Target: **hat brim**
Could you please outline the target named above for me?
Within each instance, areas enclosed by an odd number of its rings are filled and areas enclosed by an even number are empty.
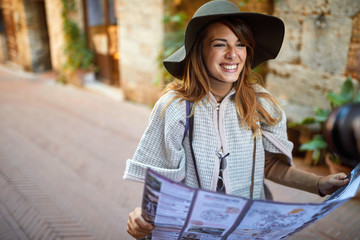
[[[255,40],[254,58],[251,67],[254,68],[261,63],[270,59],[275,59],[279,52],[283,42],[285,30],[284,24],[281,19],[270,15],[248,12],[240,12],[236,13],[212,15],[198,17],[191,19],[187,27],[185,35],[185,45],[178,50],[163,61],[164,66],[171,75],[177,78],[182,79],[184,73],[185,61],[187,55],[195,41],[198,31],[208,24],[223,17],[238,17],[247,23],[251,29]]]

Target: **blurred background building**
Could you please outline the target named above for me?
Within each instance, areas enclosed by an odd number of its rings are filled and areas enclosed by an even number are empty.
[[[173,17],[171,21],[178,21],[181,31],[198,7],[207,1],[201,0],[36,0],[1,0],[0,23],[0,63],[13,68],[36,73],[48,71],[56,72],[60,76],[65,76],[65,81],[70,82],[66,63],[69,56],[64,51],[67,47],[67,41],[72,38],[72,27],[69,34],[65,29],[66,20],[71,19],[85,37],[87,45],[93,54],[91,59],[94,64],[85,70],[95,72],[96,80],[121,89],[128,100],[152,105],[157,100],[166,80],[161,61],[167,48],[165,40],[169,31],[175,31],[169,22],[164,21],[171,16],[183,16],[182,21]],[[359,79],[360,59],[360,0],[318,0],[314,1],[300,0],[232,0],[244,11],[253,11],[276,15],[284,20],[286,28],[285,42],[277,59],[261,66],[258,70],[263,76],[268,87],[282,102],[291,121],[297,121],[303,116],[309,114],[314,106],[329,107],[324,95],[328,92],[340,88],[345,76],[351,75],[355,81]],[[85,67],[71,67],[71,72]],[[88,55],[80,55],[85,60]],[[82,79],[76,84],[81,86]],[[74,48],[79,49],[75,43]]]

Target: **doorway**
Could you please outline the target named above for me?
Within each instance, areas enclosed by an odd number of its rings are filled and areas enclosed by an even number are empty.
[[[47,22],[45,4],[45,0],[37,0],[35,1],[24,1],[27,27],[28,33],[28,38],[30,43],[31,65],[31,71],[36,72],[41,72],[48,71],[52,69],[50,48],[50,43]]]
[[[98,68],[96,75],[97,79],[107,84],[120,87],[119,60],[117,29],[117,22],[115,12],[114,0],[83,0],[85,13],[85,23],[88,42],[90,48],[95,52],[95,63]]]
[[[4,54],[3,61],[14,65],[19,66],[25,70],[35,72],[42,72],[51,70],[52,66],[51,64],[50,47],[48,29],[46,18],[45,0],[27,1],[23,1],[25,11],[21,12],[20,7],[15,8],[12,0],[2,0],[1,5],[1,19],[5,30],[1,34],[4,32],[5,37],[6,53]],[[30,53],[30,59],[24,59],[25,51]],[[25,21],[21,19],[25,17]]]

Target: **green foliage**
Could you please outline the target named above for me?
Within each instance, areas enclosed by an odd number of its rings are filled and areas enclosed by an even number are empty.
[[[331,112],[330,110],[317,107],[314,108],[315,115],[310,117],[305,117],[302,121],[295,123],[289,123],[289,127],[294,127],[302,125],[317,124],[324,124],[328,117]]]
[[[167,72],[162,63],[162,61],[172,54],[178,49],[183,46],[184,42],[184,36],[186,25],[186,19],[187,17],[185,13],[181,12],[177,13],[172,13],[171,9],[167,9],[164,16],[163,21],[165,28],[165,34],[163,44],[163,49],[158,56],[158,60],[159,66],[161,70],[161,77],[160,75],[161,81],[165,84],[171,82],[174,78]],[[160,82],[160,79],[157,81]]]
[[[67,57],[64,68],[73,70],[78,69],[84,69],[86,70],[93,69],[93,63],[94,55],[92,51],[88,47],[86,38],[85,33],[81,32],[76,22],[72,21],[69,16],[72,13],[76,13],[76,6],[74,0],[61,0],[63,5],[62,12],[63,23],[63,27],[65,38],[65,43],[64,52]]]
[[[186,14],[182,12],[171,15],[169,13],[165,15],[163,21],[167,29],[169,29],[170,30],[165,33],[164,42],[164,51],[165,49],[163,56],[166,57],[170,56],[172,53],[183,45],[185,28]]]
[[[360,102],[360,91],[354,87],[351,77],[347,77],[342,86],[339,94],[332,92],[327,93],[327,98],[331,106],[331,110],[315,107],[314,111],[315,115],[311,117],[306,117],[301,121],[297,123],[293,123],[289,124],[289,127],[294,127],[302,125],[307,125],[316,124],[319,126],[320,132],[323,132],[325,123],[328,118],[329,114],[336,108],[340,107],[344,105],[356,102]],[[338,157],[332,153],[331,153],[325,140],[321,134],[317,134],[308,142],[301,145],[299,150],[304,151],[313,151],[313,162],[316,166],[325,153],[330,153],[330,158],[334,161],[339,162]]]
[[[339,107],[346,104],[357,102],[360,98],[359,94],[360,94],[358,91],[356,95],[355,92],[354,86],[351,80],[351,79],[350,75],[343,84],[341,90],[340,94],[332,93],[334,92],[329,92],[327,95],[328,100],[329,100],[332,107],[333,108]]]
[[[301,145],[299,149],[301,151],[313,151],[312,158],[314,162],[315,165],[317,165],[323,153],[323,150],[327,148],[328,147],[326,142],[321,134],[317,134],[308,142]]]

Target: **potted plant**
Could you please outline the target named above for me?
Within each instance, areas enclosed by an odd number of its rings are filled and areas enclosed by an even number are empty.
[[[295,123],[290,123],[288,127],[294,127],[304,125],[308,125],[317,126],[318,130],[311,140],[305,143],[301,144],[299,151],[312,151],[312,164],[317,165],[323,160],[328,165],[331,173],[342,172],[348,173],[352,170],[349,167],[342,165],[339,156],[334,153],[330,151],[329,147],[322,134],[324,130],[324,126],[327,119],[330,113],[335,109],[344,105],[356,102],[360,102],[360,91],[354,87],[351,76],[348,76],[342,85],[340,93],[328,92],[327,97],[330,103],[331,109],[327,109],[316,107],[314,108],[315,114],[314,116],[304,118],[301,122]]]
[[[63,67],[63,75],[62,77],[64,82],[68,82],[74,85],[78,86],[82,86],[85,76],[91,74],[93,75],[95,68],[93,63],[94,55],[92,51],[88,46],[85,34],[80,29],[77,23],[70,19],[70,15],[76,13],[76,5],[74,0],[62,0],[62,10],[61,14],[63,21],[63,28],[65,40],[64,52],[66,55],[66,60]]]

